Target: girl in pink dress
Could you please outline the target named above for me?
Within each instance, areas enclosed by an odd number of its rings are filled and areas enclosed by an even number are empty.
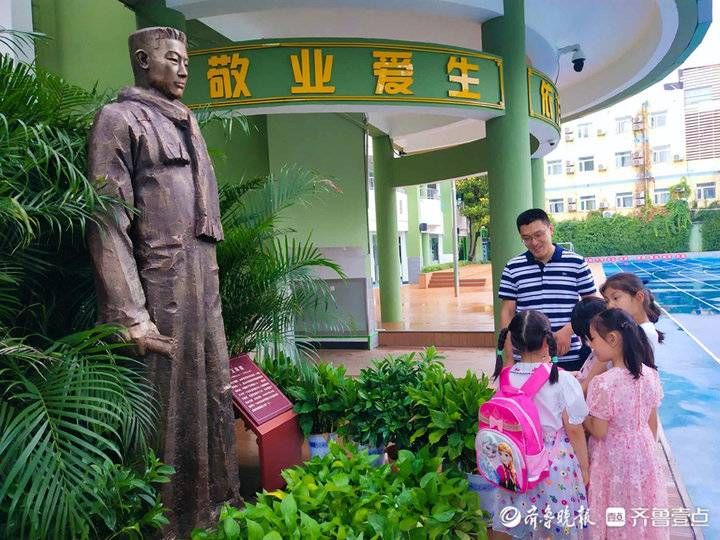
[[[589,446],[590,460],[589,506],[591,514],[590,538],[597,539],[653,540],[669,538],[668,529],[651,526],[652,508],[668,508],[666,482],[656,452],[657,410],[663,394],[651,347],[645,333],[627,312],[613,307],[596,316],[591,323],[590,343],[598,362],[612,362],[612,368],[594,377],[590,383],[587,396],[589,414],[584,423],[591,436]],[[606,527],[606,509],[612,507],[624,508],[627,523],[620,527]],[[636,517],[636,509],[645,509],[646,519]]]

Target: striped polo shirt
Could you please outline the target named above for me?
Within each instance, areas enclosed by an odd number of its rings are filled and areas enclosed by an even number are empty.
[[[556,245],[552,258],[544,264],[536,260],[532,254],[528,251],[511,259],[504,268],[499,289],[499,297],[504,300],[514,300],[517,304],[517,311],[536,310],[540,311],[548,317],[554,332],[569,323],[572,311],[580,297],[595,293],[596,289],[593,277],[587,264],[582,256]],[[577,360],[581,344],[579,338],[573,334],[569,353],[559,358],[559,362]]]

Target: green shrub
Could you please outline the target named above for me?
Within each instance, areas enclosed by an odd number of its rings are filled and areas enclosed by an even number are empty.
[[[410,448],[410,436],[414,431],[411,420],[414,416],[414,403],[406,390],[417,387],[428,371],[434,369],[443,369],[440,356],[434,347],[429,347],[417,358],[415,352],[397,356],[389,355],[382,359],[374,361],[371,367],[362,369],[357,381],[357,396],[353,403],[348,399],[351,407],[347,412],[346,422],[341,426],[339,433],[344,439],[375,448],[394,443],[400,448]]]
[[[702,225],[702,235],[703,251],[713,251],[720,250],[720,212],[716,211],[704,219]]]
[[[487,538],[478,496],[469,489],[465,476],[455,469],[442,471],[442,458],[431,456],[426,448],[417,453],[401,450],[395,465],[372,466],[375,457],[351,448],[344,449],[332,442],[330,452],[322,458],[317,457],[303,465],[282,472],[288,486],[283,491],[265,492],[259,495],[256,504],[248,504],[241,510],[228,507],[223,508],[217,528],[193,531],[192,540],[276,539],[293,538],[311,539],[362,538],[412,539],[431,538]]]
[[[684,252],[688,250],[691,223],[689,210],[686,200],[673,200],[664,207],[644,209],[630,216],[616,214],[608,219],[597,213],[590,214],[585,220],[573,220],[560,222],[555,225],[554,241],[559,242],[572,242],[575,251],[585,256],[627,255],[653,253]]]
[[[417,388],[408,388],[408,393],[414,405],[415,414],[412,420],[412,427],[416,430],[411,437],[412,447],[428,446],[433,454],[444,458],[452,465],[457,467],[463,472],[473,472],[476,468],[475,440],[477,432],[478,407],[492,396],[494,391],[489,385],[489,380],[485,374],[480,379],[468,370],[464,378],[457,378],[442,368],[429,371]]]
[[[435,264],[422,267],[421,272],[424,273],[428,273],[437,271],[441,270],[445,270],[453,268],[453,262],[447,263]],[[459,266],[463,266],[468,265],[473,263],[469,261],[459,261]]]

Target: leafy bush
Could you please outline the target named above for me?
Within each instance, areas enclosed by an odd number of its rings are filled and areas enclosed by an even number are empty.
[[[713,251],[720,250],[720,212],[716,211],[711,215],[707,216],[702,223],[702,242],[704,251]]]
[[[571,242],[577,252],[585,256],[628,255],[636,254],[681,252],[688,251],[691,222],[689,209],[686,200],[674,200],[667,203],[665,207],[654,207],[642,210],[631,216],[617,214],[609,218],[605,218],[596,213],[590,215],[584,220],[573,220],[560,222],[555,225],[554,241],[559,242]]]
[[[315,365],[314,377],[302,378],[289,388],[289,392],[294,404],[294,410],[298,413],[300,425],[306,437],[313,433],[335,433],[347,412],[353,405],[356,388],[355,380],[346,376],[346,366],[335,366],[320,362]]]
[[[426,273],[450,269],[455,265],[451,262],[447,263],[435,264],[422,267],[421,272]],[[458,261],[459,266],[463,266],[473,264],[471,261]]]
[[[414,415],[414,404],[407,390],[418,386],[428,370],[437,364],[442,368],[441,359],[435,348],[430,346],[417,358],[415,352],[397,356],[389,355],[382,359],[374,361],[371,367],[362,369],[357,381],[357,397],[354,403],[348,399],[352,407],[347,413],[346,421],[339,430],[339,434],[348,440],[375,448],[394,443],[400,448],[410,448],[410,436],[413,432],[411,421]]]
[[[312,539],[361,538],[415,539],[428,538],[487,538],[478,496],[469,490],[465,476],[456,470],[442,471],[442,458],[430,456],[426,448],[416,454],[402,449],[395,465],[372,466],[374,458],[352,448],[344,449],[332,442],[330,452],[322,458],[317,457],[303,465],[283,472],[287,485],[286,490],[260,493],[256,503],[247,505],[241,510],[228,507],[223,508],[217,529],[193,531],[192,540],[231,540],[243,538],[265,540],[292,538]]]
[[[164,516],[165,509],[153,485],[167,483],[174,472],[173,468],[163,464],[151,450],[146,456],[144,466],[141,474],[131,469],[108,462],[99,465],[94,463],[91,467],[97,475],[93,483],[100,495],[101,500],[94,505],[93,512],[97,537],[137,539],[141,540],[154,530],[159,530],[170,521]]]
[[[415,414],[412,420],[412,427],[416,430],[411,437],[413,447],[428,446],[432,454],[444,458],[452,465],[456,466],[463,472],[473,472],[476,467],[475,442],[477,431],[477,420],[479,407],[492,396],[493,392],[486,374],[479,378],[469,370],[463,378],[456,378],[441,367],[438,369],[430,369],[417,388],[408,387],[408,393],[414,405]]]

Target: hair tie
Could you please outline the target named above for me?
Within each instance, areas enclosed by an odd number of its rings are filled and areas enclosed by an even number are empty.
[[[558,357],[556,356],[552,356],[551,358],[551,362],[554,364],[558,363]]]
[[[504,355],[504,351],[501,349],[497,349],[496,352],[497,355],[503,357]]]

